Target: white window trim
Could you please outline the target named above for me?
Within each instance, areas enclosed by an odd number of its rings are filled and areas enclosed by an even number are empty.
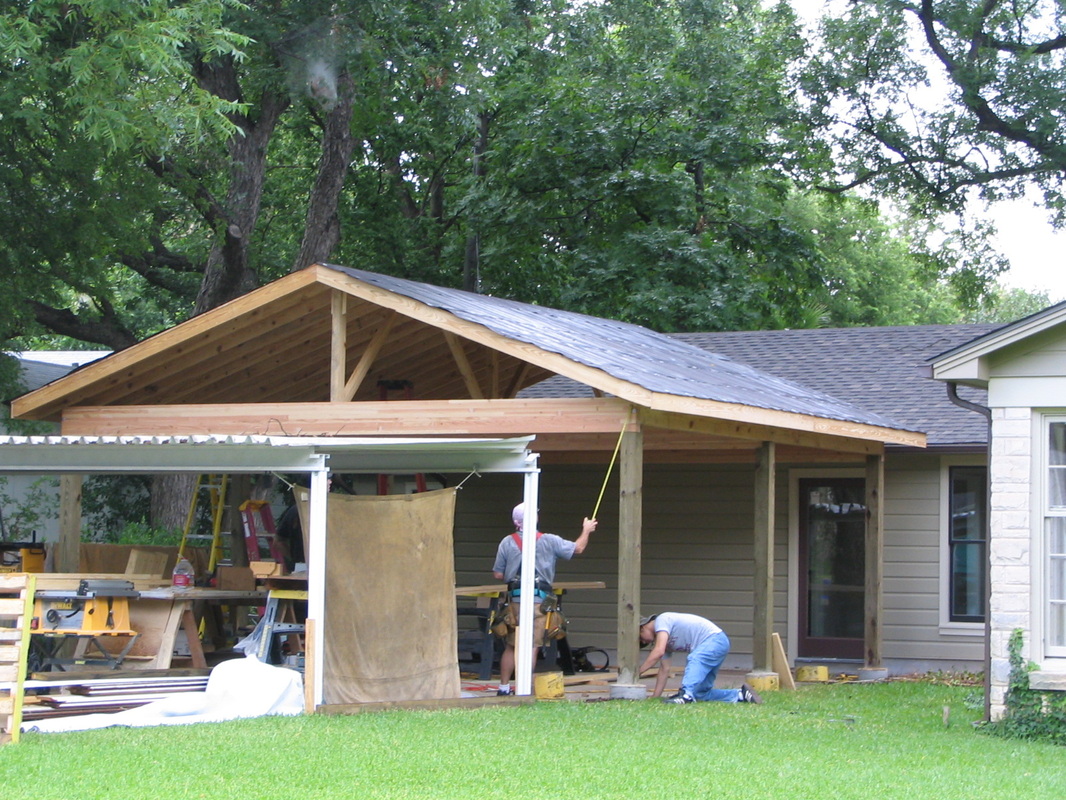
[[[951,467],[982,466],[989,469],[986,456],[976,455],[957,455],[955,456],[943,456],[940,461],[939,502],[940,516],[938,530],[939,554],[939,633],[944,636],[983,637],[985,633],[985,622],[959,622],[950,620],[950,553],[949,542],[950,520],[950,471]],[[989,544],[986,538],[986,557]]]
[[[1031,620],[1030,647],[1031,659],[1040,665],[1043,670],[1055,673],[1066,672],[1066,646],[1052,647],[1048,645],[1045,613],[1047,600],[1046,583],[1046,520],[1048,516],[1048,498],[1047,479],[1049,472],[1049,434],[1050,424],[1055,422],[1066,423],[1066,411],[1043,410],[1038,414],[1034,413],[1035,436],[1039,437],[1034,451],[1040,455],[1034,461],[1037,473],[1033,482],[1035,514],[1031,518]]]

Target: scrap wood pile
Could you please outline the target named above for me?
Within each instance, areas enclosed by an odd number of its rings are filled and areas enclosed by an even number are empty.
[[[24,721],[54,717],[84,714],[117,712],[141,706],[180,692],[202,692],[206,690],[209,670],[184,669],[180,670],[148,670],[139,672],[115,673],[34,673],[31,680],[27,681],[23,710]]]

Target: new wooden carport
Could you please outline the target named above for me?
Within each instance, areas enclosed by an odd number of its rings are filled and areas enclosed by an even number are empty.
[[[606,466],[624,428],[619,455],[619,543],[617,628],[620,681],[629,683],[638,664],[636,629],[639,620],[643,466],[645,462],[756,462],[754,624],[753,664],[755,672],[772,672],[772,614],[774,483],[778,459],[866,463],[868,501],[865,663],[869,669],[881,668],[881,587],[883,452],[886,443],[923,447],[924,435],[899,429],[889,420],[638,326],[417,283],[333,265],[314,265],[72,373],[13,402],[12,413],[17,418],[58,420],[64,435],[114,435],[451,436],[504,437],[534,435],[542,464],[569,461]],[[591,387],[593,398],[520,398],[519,392],[557,374]],[[396,403],[382,399],[380,382],[412,381],[416,399]]]

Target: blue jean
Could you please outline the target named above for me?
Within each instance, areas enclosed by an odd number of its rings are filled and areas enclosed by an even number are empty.
[[[729,652],[730,644],[728,636],[722,631],[707,638],[689,653],[681,685],[682,690],[688,693],[698,701],[710,701],[739,702],[740,691],[736,689],[713,689],[718,670]]]

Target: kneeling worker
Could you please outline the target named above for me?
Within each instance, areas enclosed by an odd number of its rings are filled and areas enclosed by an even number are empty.
[[[653,643],[653,648],[637,672],[638,677],[658,663],[659,668],[652,697],[661,697],[669,676],[669,656],[676,651],[688,653],[680,690],[662,702],[680,704],[707,701],[762,703],[761,697],[746,683],[739,689],[713,689],[718,670],[730,650],[730,642],[724,631],[710,620],[688,613],[665,612],[642,618],[639,630],[640,647]]]

